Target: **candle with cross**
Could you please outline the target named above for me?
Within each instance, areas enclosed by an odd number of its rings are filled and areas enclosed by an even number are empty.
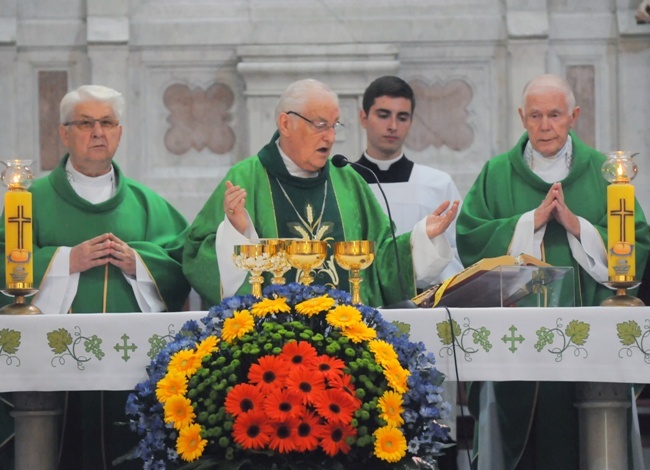
[[[33,285],[33,242],[32,195],[27,190],[33,178],[29,165],[32,161],[10,160],[2,162],[6,167],[2,174],[2,180],[8,189],[5,195],[4,205],[5,217],[5,250],[6,286],[10,289],[31,289]]]
[[[635,220],[634,215],[635,205],[634,188],[630,182],[637,174],[637,166],[632,160],[632,156],[629,152],[617,151],[608,154],[608,159],[603,166],[603,173],[606,179],[611,182],[607,189],[608,256],[608,273],[610,281],[634,281],[636,273],[635,258]]]

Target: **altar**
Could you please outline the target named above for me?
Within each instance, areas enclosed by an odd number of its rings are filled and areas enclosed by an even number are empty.
[[[451,381],[456,380],[454,353],[458,364],[458,381],[546,381],[646,383],[650,369],[650,307],[629,308],[584,307],[580,308],[445,308],[405,310],[381,310],[384,319],[410,324],[411,341],[422,341],[436,357],[437,366]],[[165,344],[191,319],[200,323],[207,311],[188,312],[76,315],[0,316],[0,391],[129,390],[146,378],[145,368]]]
[[[409,325],[411,341],[421,341],[436,358],[436,365],[447,377],[447,381],[562,381],[630,384],[647,382],[650,365],[650,307],[519,308],[445,308],[402,310],[381,310],[384,319]],[[200,325],[207,311],[190,312],[72,315],[0,316],[0,392],[21,392],[16,397],[42,392],[73,390],[130,390],[146,378],[146,368],[161,348],[171,340],[187,321],[195,321]],[[27,428],[19,428],[20,413],[16,414],[17,470],[30,468],[53,469],[53,451],[35,467],[31,460],[36,453],[19,451],[35,447],[34,430],[50,432],[51,440],[56,441],[56,412],[40,409],[30,416]]]

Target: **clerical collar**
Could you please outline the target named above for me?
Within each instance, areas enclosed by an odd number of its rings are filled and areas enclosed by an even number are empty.
[[[67,178],[75,192],[81,197],[94,204],[98,204],[104,202],[112,197],[115,193],[116,186],[114,169],[112,165],[109,172],[103,175],[96,177],[91,177],[83,174],[75,169],[69,158],[65,168]]]
[[[542,154],[533,149],[530,139],[527,143],[524,152],[524,158],[529,168],[544,181],[549,182],[560,181],[567,177],[572,167],[573,157],[572,137],[569,135],[563,147],[555,155],[548,157],[543,156]]]
[[[288,172],[291,176],[305,178],[314,178],[319,175],[319,171],[313,172],[304,170],[297,165],[291,158],[287,156],[281,148],[279,144],[279,138],[275,143],[286,167]]]
[[[387,171],[393,164],[398,162],[402,158],[404,157],[404,152],[400,153],[398,156],[393,158],[389,160],[380,160],[372,157],[368,154],[366,149],[366,151],[364,151],[364,155],[368,160],[376,165],[382,171]]]

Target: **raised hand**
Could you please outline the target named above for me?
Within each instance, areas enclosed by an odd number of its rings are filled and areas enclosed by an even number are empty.
[[[245,203],[247,194],[245,189],[239,186],[233,185],[230,181],[226,181],[226,190],[224,196],[224,203],[223,208],[226,215],[233,227],[242,234],[244,234],[247,228],[247,216],[245,207]]]
[[[459,201],[455,201],[451,204],[450,201],[445,201],[427,217],[426,224],[426,231],[429,238],[433,238],[443,233],[453,221],[456,216],[458,211]]]

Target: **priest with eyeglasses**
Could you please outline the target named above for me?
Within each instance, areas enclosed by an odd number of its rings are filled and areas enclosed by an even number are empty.
[[[443,233],[456,216],[459,201],[446,201],[419,222],[412,231],[397,237],[402,280],[396,262],[390,222],[366,182],[352,167],[335,168],[329,159],[337,130],[341,128],[338,97],[328,86],[314,79],[306,79],[291,83],[282,94],[275,111],[277,130],[266,145],[255,155],[244,160],[232,167],[208,200],[192,224],[183,254],[184,273],[207,307],[217,304],[226,297],[250,292],[250,285],[245,281],[247,273],[236,268],[233,262],[234,245],[254,243],[265,238],[319,240],[327,242],[330,248],[326,262],[316,271],[314,283],[349,291],[348,273],[334,262],[332,246],[336,241],[367,240],[376,242],[376,257],[371,266],[364,271],[360,298],[365,305],[386,306],[401,302],[405,294],[410,297],[415,296],[416,282],[431,283],[453,258],[453,252]],[[285,277],[289,281],[298,281],[296,270],[290,270]],[[401,280],[405,287],[403,293],[400,286]]]
[[[36,179],[29,189],[33,198],[33,234],[34,284],[39,290],[31,300],[44,314],[146,312],[177,311],[182,309],[190,289],[182,273],[181,260],[187,222],[181,214],[158,194],[124,175],[118,164],[113,161],[122,133],[120,122],[126,104],[121,93],[103,86],[85,85],[65,95],[60,104],[60,138],[69,151],[49,175]],[[63,453],[59,468],[91,469],[108,467],[113,460],[130,450],[126,429],[114,426],[116,421],[126,422],[124,408],[127,392],[66,392],[62,405],[64,410]],[[0,440],[0,468],[10,468],[3,458],[13,447],[13,442]],[[14,424],[3,412],[4,403],[0,399],[0,439],[3,429]],[[4,251],[5,234],[4,225],[0,224],[0,251]],[[1,275],[4,279],[5,263],[0,263]],[[9,303],[12,299],[2,296],[0,303]]]

